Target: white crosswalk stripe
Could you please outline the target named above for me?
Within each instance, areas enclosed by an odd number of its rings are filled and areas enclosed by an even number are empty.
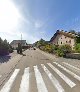
[[[68,63],[64,62],[62,63],[70,67],[79,71],[80,71],[80,69],[79,68],[72,65]]]
[[[10,90],[15,79],[20,70],[21,69],[15,69],[15,70],[12,75],[8,81],[3,87],[0,92],[10,92]]]
[[[80,76],[79,76],[67,69],[56,62],[52,62],[55,64],[59,67],[61,68],[71,75],[75,78],[80,81]]]
[[[45,72],[48,76],[57,90],[59,91],[57,92],[65,92],[61,85],[60,85],[58,81],[50,72],[45,66],[46,65],[41,64],[41,65]]]
[[[38,92],[48,92],[47,88],[46,87],[42,77],[40,72],[39,71],[37,66],[34,66],[35,75],[37,84]]]
[[[0,75],[0,79],[2,76],[3,75]]]
[[[22,77],[21,83],[20,86],[19,92],[29,92],[29,67],[27,68],[25,68],[24,73]]]
[[[59,75],[72,89],[76,84],[73,82],[66,76],[62,73],[50,63],[46,63]]]

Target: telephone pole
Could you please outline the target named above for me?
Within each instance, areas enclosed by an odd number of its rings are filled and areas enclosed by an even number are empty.
[[[22,45],[22,33],[21,35],[21,47]]]

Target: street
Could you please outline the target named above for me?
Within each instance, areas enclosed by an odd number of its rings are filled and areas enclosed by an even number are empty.
[[[27,56],[18,55],[12,58],[12,61],[8,61],[7,63],[0,64],[0,92],[80,92],[80,63],[79,65],[80,59],[75,62],[74,58],[73,60],[65,59],[65,61],[62,57],[62,59],[54,57],[54,55],[52,59],[51,58],[51,57],[43,52],[38,50],[27,50],[24,52],[26,55]]]

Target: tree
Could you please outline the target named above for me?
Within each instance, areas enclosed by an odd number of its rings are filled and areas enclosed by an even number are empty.
[[[40,47],[44,46],[48,44],[48,42],[47,42],[41,38],[39,41],[35,42],[35,46],[40,48]]]
[[[75,34],[76,34],[76,31],[74,30],[69,30],[70,33]]]
[[[76,40],[76,44],[79,43],[80,43],[80,32],[77,32]]]
[[[80,32],[77,32],[77,34],[80,38]]]
[[[74,48],[76,52],[80,53],[80,43],[77,43]]]
[[[4,55],[9,54],[9,44],[5,38],[4,42],[0,37],[0,55]]]

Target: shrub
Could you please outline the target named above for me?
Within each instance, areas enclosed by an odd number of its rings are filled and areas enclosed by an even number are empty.
[[[4,42],[0,37],[0,55],[4,55],[9,54],[9,44],[5,38]]]
[[[14,49],[14,48],[11,47],[13,46],[9,45],[9,53],[12,53]]]
[[[64,56],[63,50],[62,52],[59,48],[57,51],[56,49],[56,55],[61,57]]]
[[[50,53],[51,51],[51,47],[48,43],[48,45],[45,45],[45,49],[44,50]]]
[[[80,53],[80,43],[77,43],[74,48],[76,52]]]
[[[13,50],[11,46],[9,44],[6,39],[4,40],[3,41],[0,37],[0,55],[6,55],[10,53],[8,52],[13,52]]]
[[[44,46],[44,51],[46,51],[50,53],[54,53],[56,47],[55,46],[51,44],[48,44]]]
[[[59,56],[65,56],[67,54],[65,53],[70,53],[72,50],[70,46],[71,45],[61,45],[61,47],[60,45],[56,51],[56,54]]]
[[[69,53],[73,50],[72,49],[70,45],[62,45],[58,47],[60,48],[58,49],[60,49],[65,53]]]

